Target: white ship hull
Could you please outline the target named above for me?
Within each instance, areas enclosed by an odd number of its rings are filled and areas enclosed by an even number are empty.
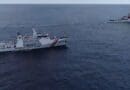
[[[13,48],[8,48],[0,49],[0,53],[3,52],[10,52],[23,51],[30,51],[40,49],[49,48],[62,46],[66,46],[66,39],[59,39],[59,41],[53,45],[51,44],[47,44],[35,47],[25,47],[19,48],[15,48],[11,47]]]
[[[50,38],[47,33],[47,35],[37,34],[37,33],[34,28],[33,30],[33,36],[22,36],[22,35],[18,33],[17,37],[15,41],[15,42],[10,41],[8,42],[0,42],[0,52],[7,52],[22,51],[27,51],[39,49],[48,48],[62,46],[66,46],[66,37],[58,38],[57,37],[51,38]]]

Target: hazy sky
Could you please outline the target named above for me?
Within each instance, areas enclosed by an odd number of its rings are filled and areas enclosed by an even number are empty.
[[[62,4],[67,3],[86,3],[84,4],[89,3],[95,3],[93,4],[98,3],[104,3],[108,4],[111,3],[116,4],[114,3],[121,4],[130,4],[130,0],[0,0],[0,4],[5,3],[42,3],[40,4],[44,3],[42,4],[51,3],[64,3]]]

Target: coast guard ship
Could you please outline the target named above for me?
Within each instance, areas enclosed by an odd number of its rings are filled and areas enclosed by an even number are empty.
[[[25,36],[24,34],[24,36],[19,33],[17,33],[17,36],[15,40],[13,41],[1,41],[0,44],[0,52],[4,52],[17,51],[25,51],[39,49],[46,48],[55,47],[62,46],[66,46],[67,37],[66,39],[66,37],[56,38],[58,37],[54,37],[52,38],[48,36],[50,35],[46,34],[44,35],[40,33],[37,33],[35,29],[33,27],[32,32],[33,30],[33,35],[31,36]]]

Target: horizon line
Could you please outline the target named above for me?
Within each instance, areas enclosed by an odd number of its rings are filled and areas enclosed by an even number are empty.
[[[90,5],[94,4],[98,5],[102,4],[107,5],[113,5],[111,4],[116,5],[130,5],[130,3],[0,3],[0,5],[5,4],[19,4],[17,5],[24,4],[30,4],[31,6],[31,4],[35,5],[40,4],[38,5],[42,4],[40,5],[44,4],[43,5],[47,4],[45,5],[51,4],[49,5],[53,4],[51,5],[57,5],[55,4],[59,5],[57,4],[62,5],[68,5],[66,4],[70,5],[68,4],[77,5]]]

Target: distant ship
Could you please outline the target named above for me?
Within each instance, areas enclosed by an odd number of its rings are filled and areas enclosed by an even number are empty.
[[[121,23],[119,22],[126,23],[130,23],[130,13],[126,16],[124,16],[119,19],[111,20],[107,21],[110,22],[117,22]]]
[[[32,32],[33,30],[33,35],[29,36],[24,35],[24,36],[19,33],[17,33],[17,36],[15,40],[13,41],[1,41],[0,44],[0,52],[9,52],[13,51],[11,52],[18,51],[26,51],[39,49],[46,48],[55,47],[62,46],[66,46],[67,37],[63,37],[59,38],[55,37],[52,38],[48,36],[50,35],[46,34],[44,35],[40,33],[37,33],[35,29],[33,27]]]

